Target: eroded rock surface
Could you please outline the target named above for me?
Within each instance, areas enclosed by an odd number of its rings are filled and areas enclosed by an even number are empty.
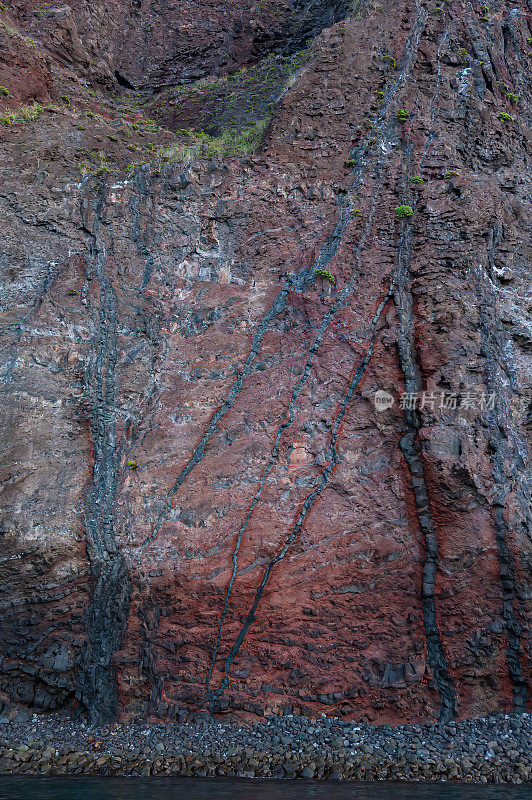
[[[151,21],[148,45],[146,13],[119,3],[111,11],[95,3],[35,8],[23,2],[2,9],[0,71],[7,93],[0,94],[2,327],[2,571],[0,688],[7,707],[88,712],[90,720],[180,719],[201,709],[253,718],[285,711],[393,723],[525,710],[530,699],[530,306],[530,11],[523,1],[479,7],[453,0],[439,6],[387,0],[380,6],[257,4],[240,17],[238,7],[174,4]],[[180,108],[152,105],[156,92],[180,84],[186,126],[207,85],[185,86],[197,78],[218,82],[227,73],[266,57],[287,58],[310,35],[316,38],[284,83],[260,90],[252,113],[273,113],[258,151],[240,158],[190,157],[179,136],[146,119],[150,108],[178,130]],[[27,76],[22,87],[5,55],[16,51]],[[377,411],[373,395],[381,389],[395,398],[392,407]],[[230,91],[226,87],[219,130],[229,129]],[[22,37],[33,39],[34,64],[15,43]],[[395,219],[398,205],[410,206],[413,215]],[[126,86],[150,90],[140,100]]]

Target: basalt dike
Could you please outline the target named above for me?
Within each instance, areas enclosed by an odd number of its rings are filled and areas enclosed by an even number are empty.
[[[0,713],[61,712],[93,723],[197,720],[209,715],[251,721],[288,713],[392,724],[458,719],[531,710],[531,534],[530,429],[532,418],[531,232],[532,7],[523,0],[490,2],[377,0],[237,0],[73,1],[5,0],[0,5],[0,208],[1,342]]]

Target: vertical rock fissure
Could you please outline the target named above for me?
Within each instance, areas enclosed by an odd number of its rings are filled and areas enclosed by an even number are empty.
[[[347,409],[359,382],[371,358],[377,334],[377,325],[381,315],[393,295],[391,285],[387,294],[379,303],[369,329],[369,343],[365,356],[355,370],[348,386],[332,425],[329,449],[329,462],[323,471],[321,479],[307,496],[303,502],[295,522],[282,547],[266,566],[262,579],[256,590],[252,605],[224,663],[224,674],[218,689],[208,691],[205,701],[211,704],[211,711],[215,702],[223,693],[229,682],[229,672],[234,659],[238,653],[248,630],[255,618],[255,614],[266,588],[275,565],[281,562],[301,531],[308,515],[328,484],[329,479],[339,460],[337,449],[339,430]]]
[[[146,185],[146,178],[141,168],[137,167],[134,173],[133,179],[134,188],[128,204],[131,217],[131,238],[135,244],[137,251],[144,262],[144,269],[142,281],[138,291],[140,295],[147,287],[150,281],[153,267],[153,256],[146,244],[140,230],[140,226],[142,215],[142,207],[143,203],[147,205],[150,199],[150,191]]]
[[[407,430],[400,440],[400,447],[409,471],[419,525],[424,537],[425,549],[421,588],[423,621],[427,648],[428,663],[433,673],[440,699],[440,721],[446,721],[454,718],[456,711],[456,700],[453,682],[449,672],[438,626],[435,591],[435,583],[438,564],[438,537],[429,499],[424,468],[417,441],[418,431],[422,424],[419,412],[405,404],[404,419]],[[394,300],[398,321],[397,345],[399,366],[404,377],[406,393],[416,397],[423,389],[419,359],[414,338],[414,326],[413,301],[410,284],[410,266],[412,257],[413,241],[412,225],[407,221],[402,221],[401,227],[396,276],[394,284]],[[413,155],[409,147],[405,158],[410,162]],[[415,202],[407,195],[405,200],[415,208]]]
[[[114,718],[117,712],[118,695],[113,656],[121,643],[129,611],[130,585],[126,563],[116,539],[114,524],[114,507],[116,500],[119,459],[116,437],[116,383],[115,372],[117,357],[118,300],[105,269],[106,257],[105,245],[99,234],[105,207],[104,196],[98,197],[94,222],[91,231],[86,201],[82,202],[81,221],[87,244],[87,280],[95,280],[100,292],[99,307],[85,374],[85,403],[89,415],[93,449],[93,473],[85,498],[85,522],[87,551],[93,583],[87,615],[87,630],[79,690],[79,697],[92,724],[102,724]]]
[[[488,311],[494,307],[494,297],[487,297],[479,283],[478,288],[479,302],[479,318],[481,338],[481,352],[485,360],[485,379],[487,394],[494,396],[494,410],[486,414],[487,435],[492,455],[492,465],[495,491],[493,501],[494,524],[502,597],[502,614],[507,633],[506,655],[508,670],[514,693],[513,702],[516,711],[526,711],[527,697],[527,688],[521,664],[521,644],[522,630],[516,614],[517,597],[515,563],[508,540],[507,522],[505,516],[507,494],[515,488],[516,475],[526,475],[525,463],[515,444],[512,453],[506,443],[511,436],[507,425],[509,405],[506,399],[506,386],[498,379],[494,355],[498,349],[495,333],[496,327]],[[506,462],[514,463],[515,469],[509,488],[505,467]],[[524,500],[524,514],[530,514],[529,501]],[[496,247],[496,229],[494,226],[492,248]],[[489,252],[488,263],[493,259],[493,252]]]

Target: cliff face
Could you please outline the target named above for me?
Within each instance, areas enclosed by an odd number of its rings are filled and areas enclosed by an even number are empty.
[[[396,0],[347,8],[343,3],[125,3],[34,6],[22,1],[0,6],[0,194],[2,293],[2,402],[0,688],[6,706],[88,712],[90,720],[156,718],[179,719],[198,709],[257,716],[290,711],[391,723],[525,709],[530,695],[530,438],[530,224],[531,14],[524,2],[412,4]],[[240,131],[260,149],[244,156]]]

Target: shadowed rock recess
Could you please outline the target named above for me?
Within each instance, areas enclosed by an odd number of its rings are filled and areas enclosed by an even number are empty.
[[[209,714],[248,721],[286,714],[392,724],[441,721],[531,710],[531,539],[530,454],[532,325],[530,313],[532,12],[525,0],[419,2],[304,0],[116,2],[5,0],[0,5],[0,196],[1,342],[0,712],[7,718],[22,711],[82,714],[90,723],[201,720]],[[391,394],[394,402],[375,407],[378,390]]]

